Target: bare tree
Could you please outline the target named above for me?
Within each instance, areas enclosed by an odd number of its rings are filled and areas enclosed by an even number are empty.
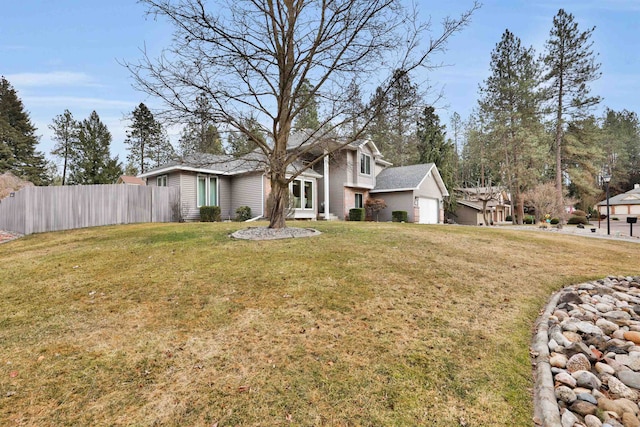
[[[204,93],[211,102],[214,120],[228,131],[240,132],[260,149],[271,184],[269,210],[270,228],[285,228],[286,201],[291,180],[326,156],[362,136],[368,124],[366,120],[355,132],[344,138],[332,138],[343,123],[351,118],[347,86],[356,78],[360,81],[382,81],[387,92],[394,82],[393,70],[400,69],[411,72],[420,67],[431,67],[430,54],[443,50],[447,39],[466,25],[479,4],[475,2],[456,19],[445,18],[441,32],[422,45],[423,35],[430,30],[429,25],[417,23],[417,11],[404,9],[401,0],[241,0],[215,1],[207,8],[204,0],[143,0],[148,6],[150,15],[167,19],[175,28],[173,45],[155,59],[143,50],[143,58],[137,63],[126,63],[138,88],[163,100],[166,107],[163,117],[179,121],[195,108],[189,101]],[[301,139],[290,140],[292,125],[301,111],[315,99],[323,112],[320,126]],[[323,153],[300,169],[293,168],[297,159],[309,152]],[[244,125],[252,114],[257,118],[266,141]],[[367,105],[359,116],[370,117],[367,110],[377,106]]]
[[[536,222],[540,221],[543,215],[548,214],[552,217],[560,218],[563,213],[563,206],[558,204],[556,187],[554,181],[548,181],[548,182],[540,184],[529,190],[524,195],[525,201],[535,209]]]
[[[500,193],[497,188],[493,187],[490,177],[488,180],[488,184],[485,188],[479,180],[478,183],[476,187],[475,186],[477,200],[482,203],[482,211],[484,223],[486,225],[492,224],[493,218],[489,220],[487,218],[487,206],[490,201],[494,201],[499,199]]]

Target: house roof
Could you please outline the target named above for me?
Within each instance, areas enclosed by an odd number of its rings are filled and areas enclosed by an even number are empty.
[[[121,175],[118,179],[116,183],[118,184],[139,185],[146,185],[145,181],[140,178],[133,176]]]
[[[160,167],[152,169],[139,176],[142,178],[155,176],[170,172],[179,170],[229,176],[252,172],[263,172],[267,169],[263,154],[258,151],[254,151],[242,157],[238,157],[230,155],[214,155],[201,153],[180,159],[175,159]],[[289,173],[294,174],[301,170],[306,169],[301,162],[295,161],[287,169]],[[299,174],[310,177],[320,178],[323,176],[310,169],[308,169]]]
[[[640,186],[639,186],[629,191],[609,198],[609,205],[640,205]],[[606,199],[598,203],[598,206],[606,206]]]
[[[434,163],[420,164],[407,166],[386,168],[377,175],[375,188],[370,192],[380,192],[403,191],[414,190],[418,189],[424,180],[429,174],[433,174],[435,180],[442,193],[443,196],[448,196],[449,194]]]

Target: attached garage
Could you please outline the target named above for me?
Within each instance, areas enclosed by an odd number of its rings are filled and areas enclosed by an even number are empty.
[[[385,201],[387,208],[381,211],[378,216],[380,221],[391,221],[392,211],[406,211],[408,215],[408,221],[423,224],[433,224],[442,223],[444,218],[442,198],[449,195],[435,164],[430,163],[399,167],[386,168],[377,175],[375,188],[369,192],[371,197],[380,198]]]

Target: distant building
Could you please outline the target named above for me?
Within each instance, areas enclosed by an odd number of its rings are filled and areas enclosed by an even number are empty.
[[[116,182],[116,184],[135,185],[146,185],[146,183],[143,179],[136,177],[133,176],[121,175]]]

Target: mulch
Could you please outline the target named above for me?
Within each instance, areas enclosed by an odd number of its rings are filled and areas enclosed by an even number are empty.
[[[0,244],[5,243],[18,238],[22,237],[22,235],[18,233],[8,232],[9,231],[0,230]]]

